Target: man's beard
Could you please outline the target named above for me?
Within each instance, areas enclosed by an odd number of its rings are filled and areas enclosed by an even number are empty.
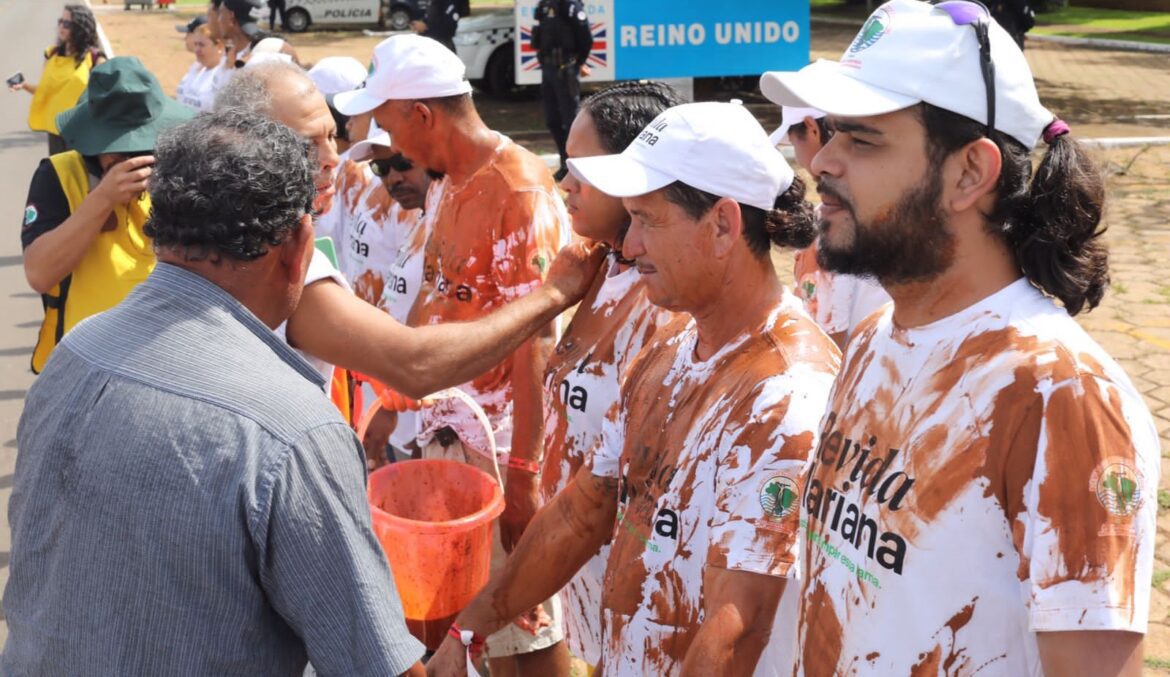
[[[954,256],[954,237],[947,226],[939,201],[941,193],[941,180],[938,172],[932,169],[926,173],[931,178],[922,186],[906,191],[890,210],[866,224],[859,222],[852,204],[843,195],[822,179],[817,182],[818,192],[832,196],[849,212],[854,225],[852,243],[835,249],[824,235],[829,225],[823,218],[818,225],[822,234],[817,245],[817,262],[822,268],[833,272],[875,278],[884,285],[929,281],[939,276],[951,266]]]

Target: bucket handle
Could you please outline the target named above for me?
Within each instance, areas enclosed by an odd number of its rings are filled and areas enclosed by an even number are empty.
[[[459,401],[468,407],[484,429],[489,446],[489,455],[497,482],[503,491],[504,485],[499,466],[496,443],[492,426],[484,411],[473,398],[463,391],[457,388],[448,388],[421,399],[422,404],[432,404],[438,400],[454,399]],[[368,382],[378,395],[363,414],[355,431],[360,441],[363,437],[374,417],[382,407],[383,397],[389,390],[385,385],[371,378]]]

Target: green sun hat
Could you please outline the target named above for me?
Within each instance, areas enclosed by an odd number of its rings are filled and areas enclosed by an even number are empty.
[[[68,146],[86,156],[95,156],[106,153],[136,153],[154,150],[157,136],[160,132],[194,117],[196,111],[166,96],[157,80],[136,57],[117,57],[103,63],[92,70],[88,85],[75,107],[59,113],[56,119],[60,134]]]

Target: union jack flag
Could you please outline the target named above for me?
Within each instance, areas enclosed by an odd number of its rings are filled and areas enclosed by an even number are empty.
[[[608,65],[607,46],[607,27],[606,22],[591,23],[593,42],[591,53],[586,63],[593,68],[604,68]],[[520,26],[520,51],[521,69],[528,72],[538,71],[540,67],[536,52],[531,43],[532,34],[530,26]]]

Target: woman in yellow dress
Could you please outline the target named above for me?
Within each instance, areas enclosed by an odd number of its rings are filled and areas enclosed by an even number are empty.
[[[70,4],[65,6],[57,24],[57,44],[45,50],[45,67],[39,83],[24,81],[10,87],[12,91],[23,90],[33,95],[28,122],[30,128],[35,131],[45,131],[48,135],[50,156],[67,150],[56,124],[56,114],[75,106],[88,83],[90,71],[107,58],[98,45],[97,23],[89,7],[79,4]]]

